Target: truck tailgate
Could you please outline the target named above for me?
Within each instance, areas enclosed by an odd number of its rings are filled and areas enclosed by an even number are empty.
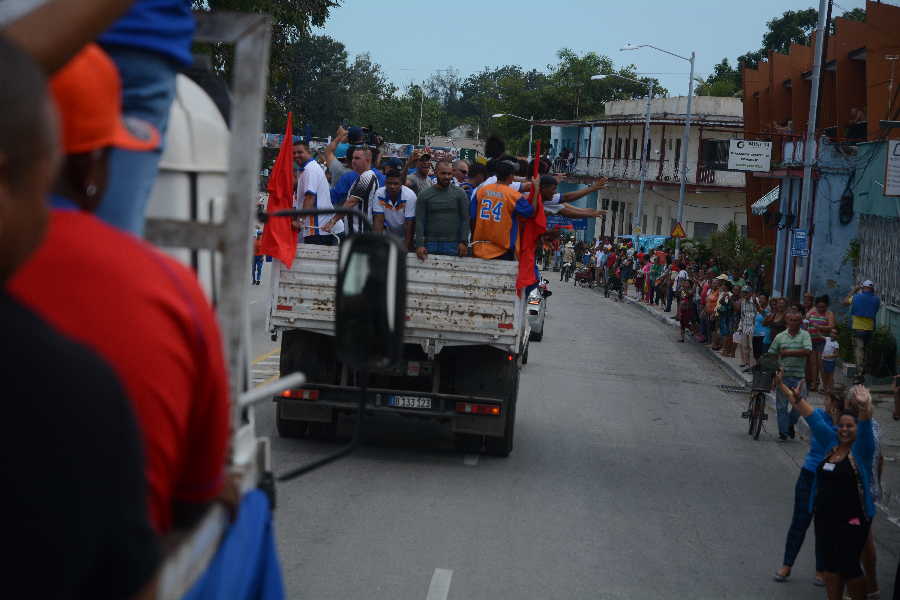
[[[408,253],[407,262],[407,305],[406,342],[424,345],[434,344],[433,351],[438,352],[441,346],[486,344],[517,352],[525,324],[523,302],[514,291],[518,262],[430,255],[424,263]],[[313,245],[299,245],[296,258],[290,270],[283,267],[275,269],[277,279],[270,312],[270,329],[300,329],[334,335],[334,296],[338,248]]]

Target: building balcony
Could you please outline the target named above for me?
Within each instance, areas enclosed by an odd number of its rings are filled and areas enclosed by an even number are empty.
[[[641,159],[620,159],[579,157],[562,172],[576,178],[587,178],[604,177],[613,180],[640,181]],[[744,173],[710,168],[701,163],[688,163],[688,172],[687,183],[692,186],[700,187],[733,188],[737,189],[745,186]],[[672,160],[650,159],[647,163],[646,181],[649,183],[679,185],[679,164]]]

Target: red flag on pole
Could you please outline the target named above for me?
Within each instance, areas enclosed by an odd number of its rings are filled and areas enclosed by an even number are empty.
[[[531,192],[530,201],[536,199],[535,206],[535,217],[525,220],[519,250],[519,268],[516,285],[517,293],[521,294],[521,290],[537,282],[537,272],[535,259],[537,240],[546,232],[547,224],[539,189],[532,188]],[[534,164],[533,175],[536,179],[539,175],[540,153],[540,139],[536,146],[536,156]]]
[[[289,112],[284,139],[268,182],[268,191],[269,195],[267,209],[269,213],[293,208],[293,198],[295,185],[293,163],[292,113]],[[261,242],[262,253],[278,259],[289,269],[296,254],[298,231],[292,227],[292,217],[273,217],[264,226]]]

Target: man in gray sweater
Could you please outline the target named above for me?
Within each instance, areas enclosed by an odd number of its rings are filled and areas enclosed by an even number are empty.
[[[469,216],[469,201],[464,191],[459,187],[452,185],[452,164],[448,161],[442,161],[437,164],[436,175],[437,183],[420,192],[416,204],[416,253],[418,258],[424,261],[428,254],[459,256],[468,256]]]

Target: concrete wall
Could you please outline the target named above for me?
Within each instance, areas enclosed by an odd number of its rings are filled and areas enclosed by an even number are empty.
[[[695,96],[692,103],[692,113],[699,116],[716,117],[730,117],[741,120],[743,116],[742,102],[740,98]],[[646,99],[636,99],[634,100],[621,100],[604,103],[604,113],[605,117],[624,116],[644,116],[646,112]],[[687,111],[687,96],[656,98],[651,101],[651,114],[655,116],[666,115],[684,115]]]

